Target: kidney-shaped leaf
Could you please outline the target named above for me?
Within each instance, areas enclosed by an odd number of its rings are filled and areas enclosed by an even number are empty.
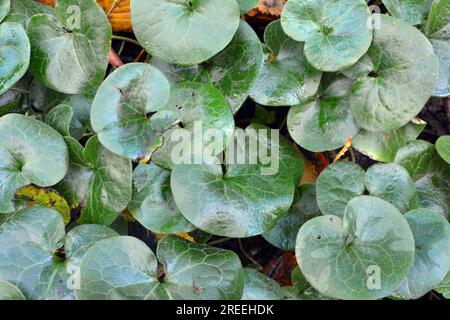
[[[371,20],[370,13],[365,0],[291,0],[285,5],[281,17],[281,23],[286,34],[295,40],[305,42],[305,54],[308,61],[314,68],[324,71],[336,71],[344,69],[356,63],[367,51],[372,40]]]
[[[176,205],[174,199],[170,186],[170,171],[151,163],[150,165],[139,164],[133,172],[133,196],[132,200],[128,206],[128,209],[136,220],[138,220],[143,226],[152,231],[157,233],[170,234],[187,233],[193,231],[194,227],[184,217]]]
[[[179,66],[166,63],[163,59],[153,58],[150,62],[165,74],[171,83],[187,81],[195,81],[213,84],[219,89],[227,100],[233,112],[237,112],[247,98],[261,68],[263,59],[262,47],[259,38],[253,30],[245,21],[241,21],[238,29],[233,39],[225,49],[210,59],[200,64],[191,66]]]
[[[162,144],[162,132],[173,124],[176,119],[175,114],[161,114],[155,113],[165,105],[169,98],[170,85],[164,75],[153,66],[140,63],[126,64],[114,72],[104,81],[98,90],[91,109],[91,121],[94,131],[98,133],[99,139],[104,146],[113,152],[124,157],[135,160],[148,159],[156,148]]]
[[[94,0],[58,0],[56,4],[56,16],[45,14],[39,14],[32,17],[27,28],[31,46],[31,62],[30,69],[34,76],[47,86],[57,91],[69,94],[75,94],[89,91],[97,87],[103,80],[108,63],[112,32],[108,19],[103,11]]]
[[[86,144],[85,149],[75,140],[71,138],[66,139],[71,153],[70,162],[68,173],[62,181],[58,184],[57,188],[73,208],[81,208],[81,215],[78,221],[80,223],[95,223],[109,226],[126,207],[131,199],[132,189],[132,167],[130,161],[114,154],[101,145],[97,136],[93,136]]]
[[[24,29],[20,24],[13,22],[5,22],[0,25],[0,60],[2,63],[0,70],[0,94],[2,94],[20,80],[27,70],[30,62],[30,45],[28,37]]]
[[[226,47],[232,39],[238,27],[240,14],[238,3],[234,0],[151,0],[131,0],[131,17],[134,31],[138,40],[152,55],[171,63],[182,65],[191,65],[200,63],[212,57]]]
[[[349,202],[343,218],[329,215],[314,218],[305,223],[301,228],[297,237],[296,256],[302,271],[309,283],[323,294],[340,299],[378,299],[390,295],[396,288],[409,271],[414,261],[414,237],[407,222],[400,212],[386,201],[370,196],[359,196]]]
[[[408,171],[398,164],[391,163],[387,164],[374,164],[366,171],[365,182],[367,189],[371,195],[382,199],[392,204],[403,213],[404,213],[411,209],[414,209],[417,204],[417,197],[415,185],[408,172]]]
[[[394,295],[404,299],[417,299],[424,295],[442,282],[446,275],[450,269],[450,257],[448,253],[450,252],[450,226],[447,220],[440,215],[428,209],[416,209],[406,213],[405,217],[409,224],[414,236],[415,242],[415,258],[413,266],[406,277],[401,283]]]
[[[273,245],[283,250],[290,251],[294,251],[296,238],[299,228],[308,220],[321,214],[320,210],[317,204],[316,195],[316,186],[313,184],[306,184],[296,188],[294,196],[294,201],[286,216],[279,219],[274,227],[268,232],[262,235],[264,238]]]
[[[63,139],[59,133],[47,125],[37,120],[22,115],[14,114],[9,114],[0,118],[0,212],[6,213],[14,211],[14,207],[12,202],[16,190],[26,185],[33,184],[43,187],[51,186],[61,181],[67,172],[68,164],[68,152],[67,147]]]
[[[135,238],[123,236],[106,239],[89,248],[81,263],[80,274],[81,289],[76,292],[77,299],[106,299],[110,300],[129,299],[241,299],[244,281],[242,266],[237,255],[230,251],[193,243],[176,236],[166,236],[158,242],[157,256],[141,241]],[[158,274],[157,265],[157,257],[163,268],[162,272]]]
[[[268,52],[265,53],[262,69],[250,93],[251,98],[259,104],[270,106],[290,106],[298,104],[315,94],[319,86],[322,73],[309,65],[303,53],[303,44],[293,40],[284,33],[279,20],[269,23],[265,30],[264,37],[265,44]]]
[[[319,207],[323,214],[342,216],[349,200],[357,196],[363,194],[365,190],[364,171],[360,166],[351,162],[344,161],[340,161],[331,165],[327,168],[319,175],[316,186],[317,190],[317,202]]]
[[[76,279],[77,266],[84,250],[96,241],[115,235],[112,230],[105,231],[106,227],[95,225],[77,227],[70,232],[66,240],[66,246],[65,257],[61,255],[65,240],[64,222],[58,212],[48,208],[35,206],[17,212],[0,226],[0,278],[8,281],[16,285],[28,299],[73,299],[73,289],[70,285],[70,275],[76,276],[72,280]],[[76,254],[75,246],[81,250]],[[84,237],[76,237],[81,232]],[[73,266],[66,269],[67,265]],[[72,285],[76,286],[76,281]]]
[[[380,25],[374,29],[374,40],[367,54],[371,63],[371,72],[362,77],[353,85],[350,97],[350,103],[353,115],[358,123],[365,129],[372,131],[392,130],[403,126],[418,114],[431,95],[438,76],[439,62],[430,43],[422,33],[415,28],[400,20],[385,15],[375,14],[374,18]]]
[[[290,135],[300,146],[310,151],[317,152],[321,152],[336,149],[343,146],[348,138],[353,138],[358,134],[359,128],[355,122],[351,113],[349,105],[348,92],[353,82],[348,79],[339,79],[329,85],[330,87],[311,101],[306,102],[294,107],[289,110],[287,124]]]

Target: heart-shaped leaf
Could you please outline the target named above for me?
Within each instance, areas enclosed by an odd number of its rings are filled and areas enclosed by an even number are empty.
[[[0,94],[2,94],[20,80],[27,70],[30,62],[30,44],[26,32],[20,24],[13,22],[5,22],[0,25],[0,60],[4,61],[0,69]]]
[[[391,15],[404,21],[412,25],[416,25],[421,23],[427,17],[431,7],[433,0],[383,0],[383,2],[386,7]]]
[[[110,225],[127,206],[131,199],[132,189],[132,167],[130,161],[114,154],[101,145],[97,137],[97,135],[88,140],[84,149],[74,138],[66,138],[71,153],[69,171],[65,178],[58,184],[57,188],[68,201],[73,208],[79,207],[82,211],[78,223],[94,223],[106,225]]]
[[[193,243],[176,236],[167,236],[159,241],[156,255],[140,240],[130,237],[116,237],[102,241],[91,247],[85,255],[81,264],[81,290],[77,290],[77,298],[82,300],[89,299],[106,299],[110,300],[127,299],[241,299],[244,282],[243,270],[237,255],[230,251]],[[157,267],[158,260],[164,268],[158,274]]]
[[[68,165],[68,152],[67,147],[61,135],[49,126],[41,122],[25,116],[16,114],[9,114],[0,118],[0,213],[14,212],[14,207],[12,202],[16,190],[30,184],[34,184],[41,187],[45,187],[54,185],[63,179],[67,171]]]
[[[450,193],[447,191],[450,190],[450,166],[439,157],[434,146],[428,142],[420,140],[416,140],[399,149],[395,158],[395,162],[403,166],[409,173],[412,178],[415,182],[416,187],[419,197],[420,203],[419,207],[430,209],[448,218],[450,210]]]
[[[406,277],[395,292],[394,296],[405,299],[417,299],[424,295],[442,282],[446,275],[450,269],[450,257],[448,253],[450,252],[450,226],[447,220],[439,214],[427,209],[416,209],[406,213],[405,217],[409,224],[414,236],[415,242],[415,258],[413,266]]]
[[[441,136],[436,142],[436,149],[438,153],[441,157],[443,159],[448,163],[450,164],[450,136],[448,135],[446,136]]]
[[[174,64],[185,65],[191,65],[200,63],[212,57],[226,47],[232,39],[239,25],[239,6],[235,0],[177,0],[173,1],[163,0],[131,0],[131,16],[134,32],[138,40],[146,49],[152,55]],[[170,21],[169,26],[166,21]]]
[[[284,33],[279,20],[272,22],[265,28],[264,39],[267,50],[266,51],[262,68],[251,90],[250,95],[253,100],[260,104],[270,106],[290,106],[298,104],[315,94],[319,86],[322,73],[309,65],[303,53],[303,44],[295,41],[290,38]]]
[[[146,228],[156,233],[171,234],[187,233],[193,231],[194,227],[184,217],[176,206],[172,192],[170,188],[170,171],[151,163],[151,165],[139,164],[133,172],[133,198],[128,207],[128,209],[136,220],[137,220]]]
[[[354,64],[367,52],[372,40],[371,19],[369,10],[365,0],[291,0],[285,5],[281,17],[281,23],[285,32],[294,40],[305,42],[305,54],[309,63],[317,69],[330,72],[344,69]]]
[[[374,29],[374,40],[367,54],[369,59],[365,56],[364,61],[371,60],[371,72],[363,76],[353,85],[350,97],[350,104],[354,118],[365,130],[376,131],[390,130],[402,127],[418,114],[430,96],[437,79],[439,66],[437,58],[430,43],[421,32],[401,20],[384,15],[374,14],[374,18],[380,26]]]
[[[416,139],[426,126],[426,122],[421,121],[417,122],[410,122],[401,128],[387,131],[380,131],[372,132],[374,131],[361,130],[353,140],[352,146],[361,153],[376,161],[385,162],[392,162],[399,148],[403,146],[407,143]]]
[[[415,186],[407,170],[398,164],[391,163],[387,164],[373,164],[366,172],[365,179],[365,183],[370,195],[375,196],[389,202],[403,213],[415,208],[418,200]]]
[[[3,0],[1,4],[0,5],[0,22],[9,14],[10,10],[10,0]]]
[[[287,174],[285,167],[272,162],[270,168],[262,164],[261,159],[256,159],[254,163],[251,156],[257,156],[251,153],[252,145],[261,148],[259,152],[267,148],[267,144],[261,141],[257,137],[256,131],[247,129],[248,140],[244,136],[236,134],[234,143],[229,144],[225,153],[225,164],[185,164],[174,166],[171,177],[171,187],[177,206],[188,220],[198,228],[209,233],[222,236],[243,238],[261,234],[270,230],[275,224],[277,220],[286,214],[293,200],[294,190],[294,182],[291,175]],[[279,151],[279,156],[274,162],[281,161],[283,152],[281,145],[273,148]],[[234,155],[231,162],[227,153]],[[237,160],[246,160],[244,163]]]
[[[336,216],[322,216],[311,219],[301,227],[297,238],[296,255],[300,268],[310,284],[322,293],[329,296],[341,299],[378,299],[390,295],[408,273],[414,261],[414,238],[408,223],[399,211],[386,201],[370,196],[360,196],[349,201],[342,219]]]
[[[173,125],[177,120],[175,114],[156,113],[163,108],[169,98],[170,85],[164,75],[158,70],[150,65],[139,63],[125,65],[114,72],[103,82],[96,94],[91,111],[91,121],[94,131],[98,133],[99,139],[104,146],[113,152],[124,157],[135,160],[148,159],[156,148],[162,144],[162,132]]]
[[[180,162],[198,163],[195,157],[214,156],[222,152],[234,131],[234,119],[229,105],[220,91],[210,84],[199,83],[195,82],[185,82],[172,85],[170,99],[161,112],[173,115],[176,119],[175,123],[163,131],[161,139],[162,143],[152,156],[152,160],[157,164],[166,168],[171,168]],[[217,146],[214,145],[217,140]],[[208,133],[212,133],[210,137]]]
[[[30,69],[34,76],[47,86],[57,91],[69,94],[76,94],[90,91],[98,86],[103,80],[108,63],[112,32],[108,19],[103,11],[94,0],[57,0],[56,11],[56,16],[45,14],[39,14],[32,17],[27,28],[31,46],[31,60]]]
[[[245,21],[241,21],[238,29],[234,37],[225,49],[210,59],[201,64],[190,66],[179,66],[168,64],[164,60],[156,58],[151,59],[151,63],[165,74],[172,83],[187,81],[195,81],[213,84],[219,89],[227,100],[233,112],[236,113],[245,101],[261,69],[263,57],[261,42],[256,34],[253,30]]]
[[[316,186],[313,184],[306,184],[296,188],[293,203],[287,215],[279,219],[274,227],[268,232],[262,235],[266,240],[273,245],[283,250],[290,251],[294,251],[296,238],[299,228],[308,220],[321,214],[320,210],[317,204],[316,195]]]
[[[23,294],[16,286],[11,283],[6,281],[0,280],[0,301],[7,300],[24,300],[26,299]]]
[[[365,190],[364,171],[359,165],[345,161],[340,161],[330,165],[320,174],[317,180],[317,202],[320,209],[323,214],[327,214],[341,216],[343,215],[348,202],[355,197],[363,194]]]
[[[243,294],[241,300],[281,300],[285,298],[286,294],[285,290],[274,280],[260,272],[252,268],[244,268],[244,287]]]
[[[77,265],[84,252],[93,242],[115,235],[113,231],[105,227],[95,225],[78,227],[72,230],[65,240],[64,223],[60,215],[52,209],[36,206],[17,212],[0,226],[0,278],[9,281],[18,287],[28,299],[73,299],[73,292],[70,286],[70,274],[75,275],[74,280],[76,280]],[[65,257],[61,254],[65,241]],[[77,235],[83,233],[83,237]],[[75,246],[78,250],[74,250]]]
[[[303,103],[290,109],[288,116],[287,124],[291,137],[301,146],[309,151],[320,152],[337,149],[344,146],[347,138],[356,136],[359,132],[359,128],[356,124],[350,111],[348,95],[347,94],[353,82],[348,79],[338,79],[330,84],[329,88],[317,96],[314,100]]]

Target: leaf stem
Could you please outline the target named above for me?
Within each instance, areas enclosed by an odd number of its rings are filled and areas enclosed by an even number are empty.
[[[218,244],[223,243],[232,239],[234,238],[227,237],[223,237],[225,238],[221,238],[207,243],[207,245],[214,246],[212,245],[216,245]]]
[[[258,270],[264,269],[263,268],[260,263],[256,260],[248,253],[246,251],[244,247],[241,239],[238,239],[239,248],[246,258],[258,267]]]
[[[112,38],[114,40],[118,40],[128,42],[136,45],[140,47],[142,47],[139,43],[139,42],[133,39],[127,37],[115,35],[113,35]]]

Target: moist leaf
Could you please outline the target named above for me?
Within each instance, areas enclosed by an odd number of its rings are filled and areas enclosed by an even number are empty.
[[[262,68],[251,90],[250,95],[253,100],[260,104],[270,106],[292,106],[304,101],[315,94],[318,88],[322,73],[309,65],[303,53],[303,44],[295,41],[290,38],[284,33],[279,20],[275,20],[265,28],[264,39],[268,52],[265,53]]]
[[[323,214],[342,216],[347,205],[350,200],[355,197],[363,194],[365,190],[364,176],[365,174],[363,169],[358,165],[350,162],[340,161],[330,165],[320,174],[317,180],[317,202],[320,209]]]
[[[285,5],[281,17],[281,25],[288,36],[297,41],[305,42],[304,52],[308,61],[315,69],[330,72],[342,70],[354,64],[367,52],[372,40],[372,31],[370,27],[371,17],[365,0],[341,0],[337,1],[325,0],[291,0]]]
[[[446,275],[450,269],[450,258],[448,254],[450,251],[450,226],[448,222],[445,218],[429,209],[416,209],[408,212],[404,215],[409,224],[414,236],[415,242],[415,258],[413,266],[394,294],[395,297],[406,299],[417,299],[424,295],[442,282]]]
[[[299,228],[307,221],[314,217],[321,215],[320,209],[317,204],[316,195],[316,186],[313,184],[306,184],[296,188],[293,203],[287,215],[279,219],[274,227],[268,232],[262,235],[266,240],[273,245],[283,250],[290,251],[294,251],[296,238]]]
[[[98,86],[103,81],[108,63],[112,32],[108,19],[103,11],[94,0],[58,0],[56,6],[56,16],[45,14],[34,15],[30,20],[27,29],[31,45],[31,60],[30,69],[33,75],[48,87],[60,92],[68,94],[76,94],[89,92]],[[71,10],[76,5],[80,12]],[[78,13],[82,13],[82,17],[76,17]]]
[[[77,290],[77,298],[81,300],[99,299],[106,300],[132,299],[137,300],[160,299],[197,299],[241,299],[244,282],[242,266],[236,254],[230,251],[193,243],[176,236],[166,236],[158,242],[157,256],[140,240],[130,237],[116,237],[104,240],[91,247],[85,255],[81,264],[81,290]],[[163,279],[158,281],[157,266],[157,257],[163,268]]]
[[[30,62],[30,45],[28,37],[24,29],[20,24],[13,22],[3,22],[0,26],[0,61],[7,61],[7,63],[2,63],[2,67],[0,70],[0,94],[2,94],[12,87],[17,82],[22,78],[27,70]]]
[[[128,206],[128,209],[136,220],[137,220],[145,227],[153,232],[167,234],[175,234],[192,232],[195,229],[193,225],[187,221],[176,206],[172,192],[170,188],[170,171],[151,163],[150,165],[139,164],[133,172],[133,196],[132,200]]]
[[[387,131],[369,131],[362,129],[359,133],[353,140],[352,146],[357,150],[375,161],[386,162],[391,162],[393,161],[398,150],[407,143],[416,139],[426,126],[426,122],[415,122],[411,121],[401,128]]]
[[[231,41],[238,27],[240,14],[237,2],[233,0],[177,0],[173,1],[151,0],[145,1],[131,0],[131,16],[134,32],[139,42],[151,55],[165,60],[170,63],[182,65],[191,65],[200,63],[207,60],[225,48]]]
[[[399,211],[386,201],[370,196],[360,196],[351,200],[345,210],[343,218],[329,215],[314,218],[305,223],[300,229],[297,239],[296,255],[300,268],[307,280],[315,289],[328,296],[340,299],[378,299],[390,295],[408,273],[414,261],[414,238],[408,223]],[[377,275],[382,279],[378,284],[375,278]]]
[[[53,129],[47,125],[41,122],[25,116],[17,114],[10,114],[0,117],[0,213],[8,213],[14,211],[13,200],[16,190],[27,185],[32,184],[42,187],[46,187],[54,185],[63,179],[67,171],[68,165],[68,152],[67,147],[62,137]]]
[[[194,81],[213,84],[220,90],[230,105],[233,113],[237,112],[247,98],[252,87],[262,66],[263,56],[261,43],[258,37],[251,27],[245,21],[241,21],[234,37],[227,47],[219,53],[203,63],[191,66],[180,66],[168,64],[164,60],[156,58],[152,58],[151,63],[165,74],[171,83],[176,83],[186,81]]]
[[[71,157],[68,173],[64,179],[60,182],[56,188],[67,200],[73,209],[79,207],[81,210],[81,215],[77,222],[82,223],[95,223],[109,226],[127,206],[131,199],[132,187],[132,167],[130,161],[114,154],[101,145],[96,135],[88,140],[84,149],[76,140],[71,138],[67,139],[71,149]]]
[[[374,40],[367,54],[373,66],[372,72],[357,80],[353,86],[350,96],[350,104],[354,118],[362,128],[371,131],[381,131],[397,129],[405,125],[419,113],[430,96],[437,79],[439,66],[437,58],[430,43],[420,31],[400,20],[385,15],[375,14],[374,18],[378,20],[381,27],[374,29]]]

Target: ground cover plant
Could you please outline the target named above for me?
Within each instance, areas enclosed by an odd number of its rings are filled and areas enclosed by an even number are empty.
[[[450,63],[450,0],[287,0],[0,0],[0,300],[179,299],[282,300],[343,299],[450,299],[450,110],[449,95]]]

